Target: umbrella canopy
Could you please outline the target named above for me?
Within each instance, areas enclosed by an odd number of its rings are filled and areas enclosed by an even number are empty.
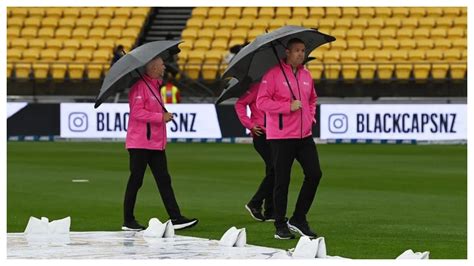
[[[111,95],[121,89],[128,87],[133,79],[141,75],[134,76],[130,73],[133,73],[145,65],[155,57],[160,56],[165,60],[170,56],[179,53],[180,49],[177,47],[181,41],[156,41],[152,42],[149,42],[134,49],[129,53],[125,55],[114,64],[112,66],[103,81],[99,94],[96,99],[94,108],[97,108],[102,103]]]
[[[308,57],[311,52],[318,47],[326,43],[334,41],[334,37],[320,32],[315,29],[311,29],[297,26],[285,26],[276,30],[259,36],[252,42],[240,50],[240,52],[233,58],[223,75],[223,79],[232,77],[243,82],[238,82],[230,80],[227,84],[226,88],[216,102],[218,104],[227,99],[240,96],[248,89],[248,85],[254,82],[260,81],[263,75],[272,67],[279,63],[279,59],[286,56],[286,44],[290,39],[297,38],[301,39],[305,44],[306,49],[305,51],[306,63],[314,58]],[[278,57],[275,54],[275,49]]]

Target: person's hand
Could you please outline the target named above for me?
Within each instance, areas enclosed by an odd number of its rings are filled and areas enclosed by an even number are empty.
[[[259,136],[261,136],[263,133],[262,127],[261,129],[259,126],[256,126],[252,128],[251,131],[254,135]]]
[[[291,111],[293,112],[300,109],[302,106],[301,101],[297,100],[293,100],[291,103]]]
[[[164,112],[164,119],[166,123],[172,120],[173,118],[173,113],[166,112],[165,114]]]

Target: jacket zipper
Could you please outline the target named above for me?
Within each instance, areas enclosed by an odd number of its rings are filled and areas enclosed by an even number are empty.
[[[147,131],[146,135],[148,141],[149,140],[151,139],[151,126],[150,122],[147,122]]]
[[[303,113],[302,107],[300,110],[300,136],[301,140],[303,137],[302,133],[303,125],[302,126],[303,120],[303,115],[302,111]],[[295,73],[294,71],[294,74],[296,81],[298,89],[299,100],[301,101],[301,96],[299,83],[297,75],[298,71],[298,68]]]

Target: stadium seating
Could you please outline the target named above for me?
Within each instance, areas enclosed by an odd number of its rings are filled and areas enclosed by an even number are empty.
[[[182,33],[182,38],[187,42],[181,45],[182,52],[179,56],[180,69],[187,71],[194,78],[215,79],[214,71],[218,69],[217,76],[224,71],[222,57],[214,56],[220,53],[224,55],[234,45],[252,41],[266,30],[273,30],[284,25],[300,25],[306,27],[317,28],[321,31],[335,36],[337,40],[329,45],[320,46],[315,53],[323,52],[324,56],[319,56],[320,60],[311,61],[307,66],[316,79],[323,77],[330,79],[342,78],[349,81],[358,78],[364,81],[370,82],[377,78],[385,81],[394,78],[403,80],[413,78],[422,82],[431,77],[435,79],[454,78],[465,78],[467,62],[462,59],[462,54],[454,61],[452,56],[444,57],[444,53],[452,50],[467,51],[467,23],[465,7],[365,7],[274,7],[239,7],[219,8],[199,7],[193,9],[192,15]],[[202,60],[194,58],[192,66],[188,65],[191,59],[188,55],[193,54],[198,51]],[[203,59],[212,54],[213,60]],[[216,23],[215,18],[224,18]],[[217,64],[212,67],[208,64]],[[219,63],[216,58],[221,58]]]
[[[8,9],[7,31],[8,45],[8,66],[7,73],[10,78],[14,73],[16,78],[23,79],[31,77],[38,79],[46,79],[49,75],[54,79],[62,80],[67,77],[74,79],[81,79],[85,77],[92,79],[100,79],[103,75],[104,71],[108,69],[113,48],[118,44],[122,44],[126,51],[131,49],[135,42],[150,10],[148,7],[89,7],[85,8],[69,7],[65,8],[49,7],[15,7]]]

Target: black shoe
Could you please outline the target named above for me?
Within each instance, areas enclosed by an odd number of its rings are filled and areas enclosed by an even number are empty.
[[[265,223],[266,222],[273,222],[275,221],[274,214],[272,213],[266,213],[268,214],[264,214]]]
[[[296,222],[293,218],[289,218],[291,219],[288,222],[288,227],[293,231],[298,233],[302,236],[306,236],[312,238],[316,238],[319,236],[311,230],[307,222],[308,221],[300,222]]]
[[[135,220],[132,221],[126,222],[124,222],[121,229],[124,231],[140,231],[145,229],[147,228],[141,225]]]
[[[283,226],[276,229],[276,232],[274,236],[277,239],[294,239],[295,237],[295,235],[291,233],[288,227],[287,226]]]
[[[195,226],[198,222],[198,219],[195,218],[189,219],[183,216],[180,217],[176,219],[171,219],[172,224],[174,229],[177,230],[188,228]]]
[[[246,204],[245,207],[249,212],[252,217],[256,220],[261,222],[265,220],[265,218],[262,214],[262,209],[260,208],[255,208],[251,206],[248,204]]]

